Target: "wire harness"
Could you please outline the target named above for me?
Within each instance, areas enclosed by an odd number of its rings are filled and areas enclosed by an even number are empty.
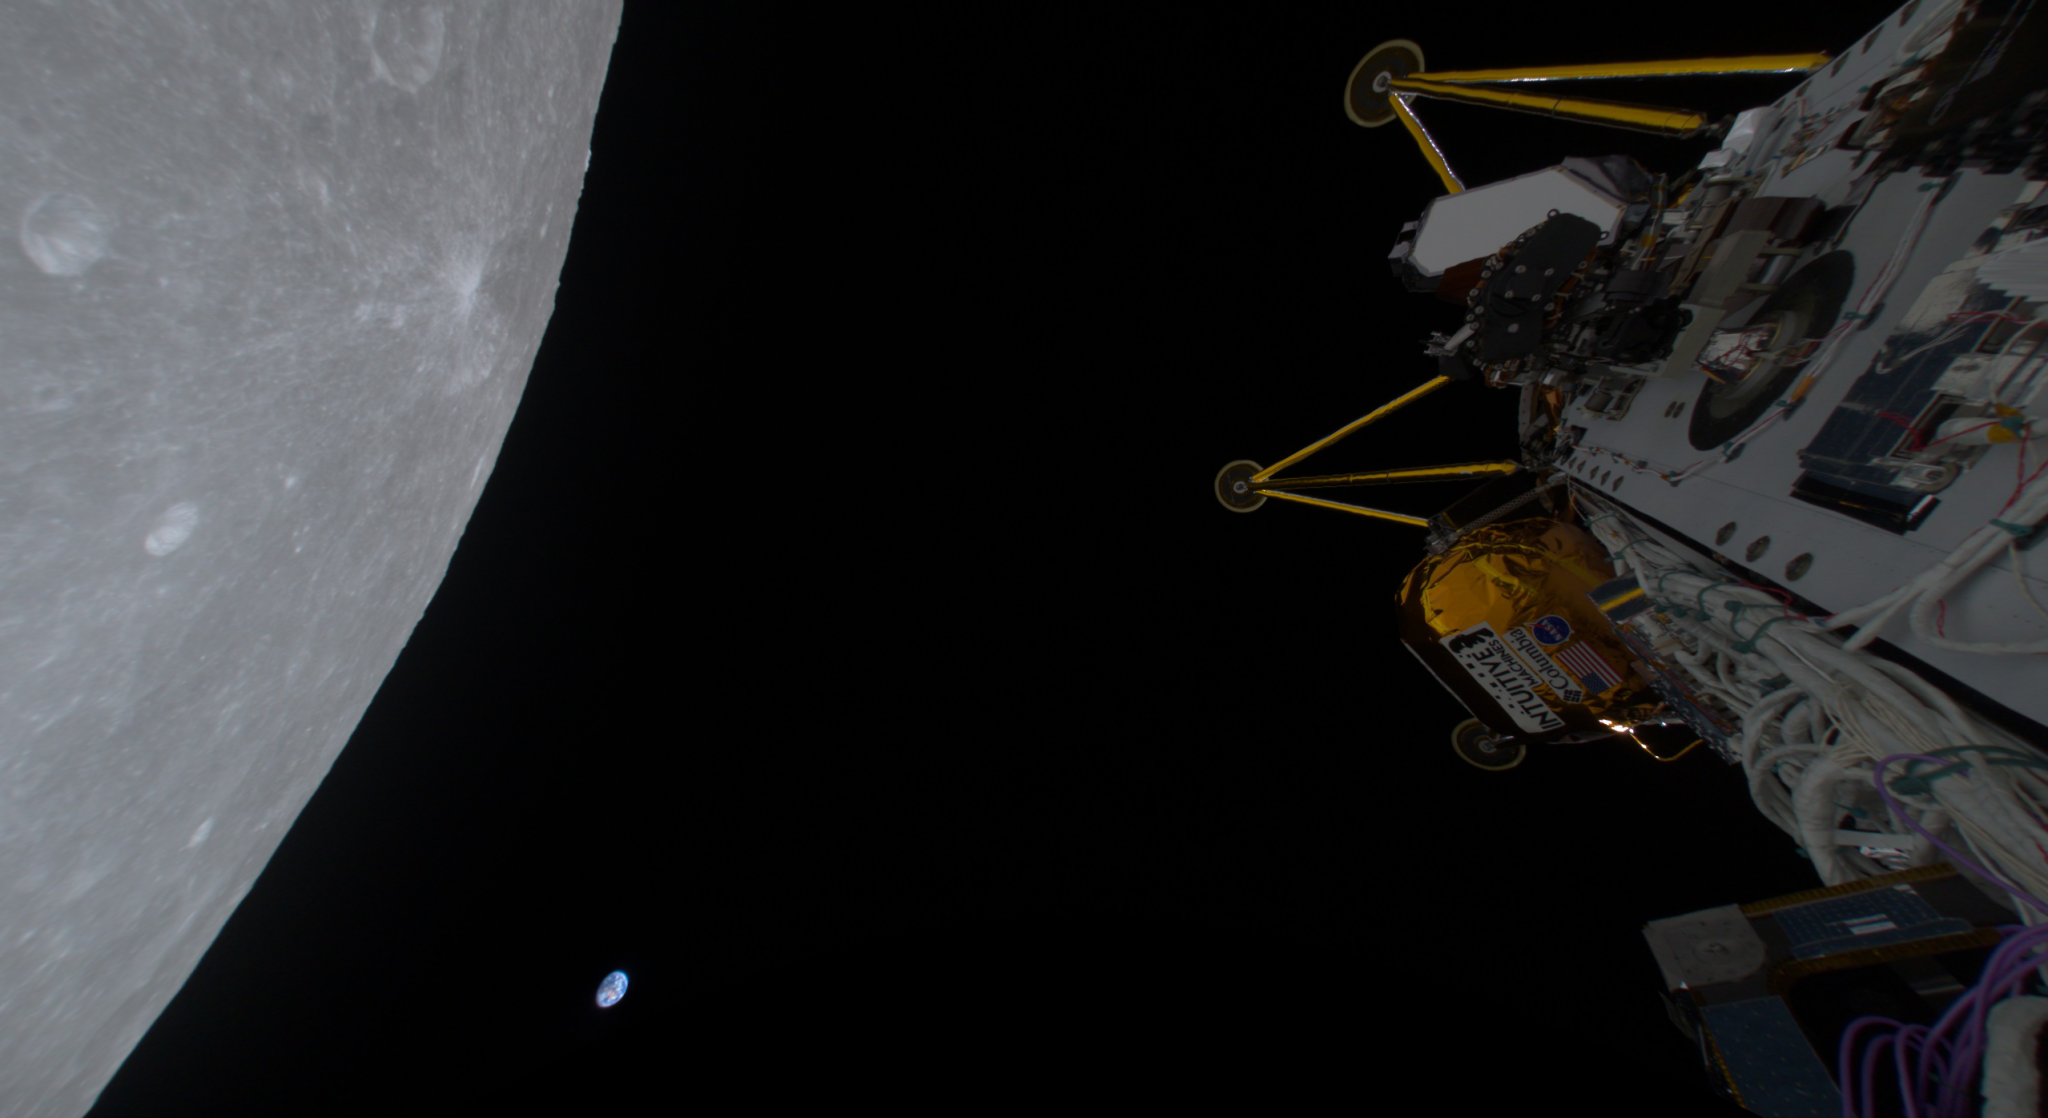
[[[2048,463],[2026,473],[1997,515],[1970,535],[1949,557],[1873,602],[1832,615],[1824,624],[1831,629],[1854,625],[1859,631],[1846,642],[1846,649],[1859,649],[1870,642],[1899,614],[1904,613],[1915,637],[1936,647],[1954,651],[1998,655],[2048,655],[2048,638],[2026,641],[1969,641],[1948,637],[1941,621],[1942,601],[2004,552],[2020,591],[2028,603],[2048,617],[2025,581],[2020,541],[2035,532],[2048,512]],[[2025,469],[2024,441],[2020,465]]]
[[[1701,570],[1591,494],[1579,494],[1589,511],[1589,527],[1608,549],[1619,573],[1633,574],[1653,601],[1656,626],[1670,641],[1662,651],[1741,717],[1739,756],[1756,807],[1797,842],[1825,884],[1837,885],[1909,866],[1945,861],[1990,893],[2006,895],[2024,923],[2006,927],[1976,986],[1957,997],[1931,1026],[1868,1015],[1850,1023],[1838,1043],[1837,1068],[1845,1118],[1872,1118],[1882,1075],[1892,1075],[1909,1118],[1955,1118],[1976,1112],[1981,1094],[1986,1115],[2018,1114],[2006,1103],[2032,1097],[2035,1087],[2014,1085],[2031,1063],[2032,1039],[2048,1012],[2048,879],[2048,754],[1979,719],[1924,679],[1849,642],[1762,588]]]
[[[1942,859],[1943,843],[1962,849],[1986,868],[1979,883],[1998,893],[2017,888],[2035,896],[2048,895],[2048,754],[1980,718],[1916,674],[1845,641],[1771,592],[1691,565],[1592,494],[1581,494],[1593,530],[1623,573],[1634,574],[1655,605],[1655,621],[1671,639],[1664,652],[1740,720],[1736,752],[1757,809],[1794,839],[1826,884],[1833,885]],[[1879,761],[1899,755],[1915,757],[1892,770],[1883,789],[1876,782]],[[2048,918],[2015,898],[2012,905],[2030,925]]]

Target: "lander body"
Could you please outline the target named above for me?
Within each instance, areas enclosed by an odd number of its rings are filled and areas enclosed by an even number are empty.
[[[1457,756],[1480,769],[1510,770],[1544,749],[1621,735],[1658,761],[1740,766],[1756,806],[1808,855],[1820,880],[1811,892],[1650,921],[1643,933],[1665,979],[1667,1008],[1715,1091],[1759,1115],[2042,1113],[2041,1037],[2048,997],[2048,548],[2048,162],[2048,15],[2029,0],[1914,0],[1838,53],[1490,70],[1430,69],[1417,43],[1395,39],[1369,51],[1345,83],[1344,112],[1367,129],[1399,123],[1446,189],[1399,232],[1387,262],[1409,291],[1462,307],[1463,325],[1426,346],[1437,376],[1272,466],[1236,460],[1215,476],[1218,502],[1242,514],[1276,502],[1320,507],[1423,529],[1422,557],[1395,597],[1402,646],[1472,714],[1450,734]],[[1498,183],[1466,185],[1414,109],[1438,98],[1676,136],[1712,136],[1720,145],[1696,166],[1659,170],[1625,157],[1577,157]],[[1426,395],[1444,390],[1516,392],[1520,419],[1493,461],[1314,476],[1298,470],[1303,459]],[[1780,99],[1726,119],[1579,96],[1589,78],[1780,72],[1796,85]],[[1330,499],[1329,489],[1433,480],[1481,482],[1436,517],[1409,516]]]

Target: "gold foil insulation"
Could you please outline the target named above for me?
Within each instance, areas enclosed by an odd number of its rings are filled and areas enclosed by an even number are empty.
[[[1530,519],[1476,529],[1440,556],[1428,557],[1410,573],[1397,599],[1400,614],[1417,620],[1437,642],[1488,624],[1537,681],[1544,702],[1579,728],[1604,719],[1627,725],[1656,706],[1655,696],[1630,667],[1633,657],[1587,593],[1615,576],[1605,551],[1591,535],[1571,524],[1546,519]],[[1411,628],[1410,643],[1426,638]]]

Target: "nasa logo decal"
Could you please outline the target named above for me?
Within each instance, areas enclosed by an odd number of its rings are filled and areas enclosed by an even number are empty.
[[[1564,619],[1557,615],[1547,615],[1531,624],[1529,628],[1538,640],[1545,645],[1555,645],[1563,643],[1572,634],[1572,629]]]

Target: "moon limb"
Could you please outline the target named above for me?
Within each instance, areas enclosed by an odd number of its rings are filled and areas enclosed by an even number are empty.
[[[0,213],[15,241],[0,263],[0,472],[10,479],[0,530],[11,545],[0,594],[0,843],[0,1113],[83,1116],[190,976],[335,761],[441,581],[513,415],[553,307],[621,4],[494,5],[486,0],[384,0],[367,21],[355,5],[245,5],[232,0],[186,0],[178,6],[12,5],[0,51],[10,105],[37,106],[36,143],[53,152]]]

